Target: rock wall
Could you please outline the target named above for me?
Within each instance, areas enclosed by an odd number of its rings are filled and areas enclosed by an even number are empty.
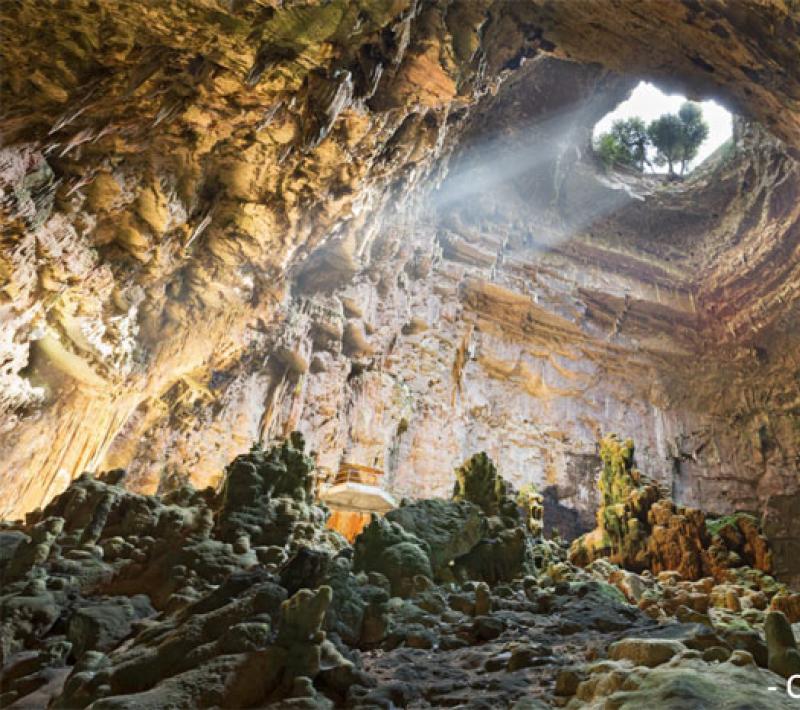
[[[207,391],[210,373],[233,363],[259,341],[250,326],[271,319],[284,294],[286,270],[335,233],[360,229],[373,210],[397,191],[418,181],[435,158],[451,107],[485,89],[485,70],[471,64],[477,27],[486,17],[467,13],[460,26],[461,53],[454,54],[442,7],[406,2],[290,3],[281,9],[267,4],[186,3],[178,9],[159,2],[91,4],[78,0],[55,7],[43,2],[3,7],[3,23],[18,29],[3,48],[3,97],[13,97],[3,118],[4,153],[0,159],[4,221],[2,256],[3,293],[2,386],[4,487],[11,492],[2,512],[18,514],[39,505],[83,469],[102,466],[112,441],[153,419],[152,404]]]
[[[766,309],[759,294],[765,260],[751,260],[724,289],[721,285],[731,260],[719,258],[722,243],[749,255],[765,247],[764,236],[791,229],[797,215],[776,208],[782,199],[756,171],[769,164],[797,189],[798,165],[780,153],[780,145],[744,123],[738,124],[735,142],[683,185],[665,186],[656,179],[599,174],[581,143],[592,123],[631,86],[599,70],[539,59],[482,104],[442,187],[382,221],[368,245],[343,238],[319,250],[294,275],[294,287],[282,318],[247,362],[217,376],[226,393],[222,403],[193,395],[177,403],[134,452],[114,445],[111,461],[128,465],[141,487],[154,491],[164,470],[181,470],[202,482],[215,482],[227,459],[258,438],[280,437],[299,427],[327,469],[348,461],[384,469],[388,486],[397,497],[443,496],[452,488],[454,468],[475,451],[485,449],[514,484],[533,483],[547,494],[550,524],[571,537],[591,527],[596,504],[597,443],[605,431],[625,432],[637,441],[637,462],[681,503],[721,513],[739,510],[770,512],[774,495],[797,496],[797,353],[792,295]],[[481,116],[504,115],[501,138],[486,139]],[[741,310],[728,309],[721,296],[740,300]],[[522,154],[515,171],[497,170]],[[522,88],[531,99],[519,109]]]

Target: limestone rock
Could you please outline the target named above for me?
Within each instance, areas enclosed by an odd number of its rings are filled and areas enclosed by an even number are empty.
[[[490,591],[488,586],[485,582],[481,582],[476,586],[475,593],[475,607],[474,612],[476,616],[484,616],[490,613],[492,605]]]
[[[64,519],[57,517],[50,517],[32,527],[30,534],[30,538],[18,543],[4,565],[3,576],[5,581],[13,581],[29,572],[33,567],[43,564],[48,558],[53,544],[63,529]]]
[[[519,515],[515,505],[509,496],[510,490],[507,483],[499,476],[496,468],[487,453],[483,452],[475,455],[456,470],[456,479],[453,494],[453,501],[467,501],[476,505],[488,516],[508,515],[515,518]]]
[[[398,596],[409,596],[413,590],[413,578],[418,575],[433,576],[427,544],[415,536],[406,532],[397,524],[375,517],[356,539],[355,544],[354,567],[356,571],[375,571],[385,575],[390,581],[392,594]]]
[[[381,703],[451,706],[479,700],[495,707],[512,707],[536,692],[540,702],[582,704],[658,702],[676,692],[696,703],[708,703],[707,678],[716,677],[723,698],[740,696],[757,707],[745,685],[770,681],[762,667],[791,672],[796,650],[787,620],[768,606],[791,605],[792,592],[763,571],[745,566],[726,569],[722,582],[709,575],[693,581],[672,570],[632,572],[601,558],[582,568],[568,561],[563,542],[534,539],[523,515],[488,515],[469,501],[421,501],[403,506],[394,520],[376,515],[352,546],[325,536],[326,514],[296,482],[311,474],[296,440],[244,457],[248,474],[241,479],[232,465],[220,494],[179,485],[163,495],[146,496],[123,489],[120,475],[81,478],[29,521],[4,525],[7,553],[0,557],[2,568],[19,559],[21,573],[4,586],[0,601],[0,636],[4,677],[2,704],[48,704],[54,708],[109,707],[356,707]],[[434,558],[453,575],[436,572]],[[36,556],[33,539],[47,543]],[[515,500],[506,492],[499,507]]]
[[[768,650],[768,666],[770,670],[786,678],[800,674],[800,656],[791,626],[784,615],[780,612],[768,612],[764,625]]]
[[[667,662],[686,648],[680,642],[656,639],[624,639],[613,644],[609,648],[609,657],[615,660],[627,660],[638,666],[656,667]]]
[[[72,646],[73,652],[78,659],[87,651],[109,652],[131,633],[133,621],[155,614],[147,597],[142,595],[130,599],[123,597],[94,600],[89,604],[81,605],[71,616],[67,624],[66,635]]]
[[[679,696],[682,702],[697,707],[709,706],[744,705],[755,710],[768,710],[772,708],[791,708],[791,699],[780,693],[768,693],[764,690],[772,681],[769,674],[752,666],[740,666],[728,665],[726,670],[721,673],[719,664],[710,665],[699,659],[685,659],[676,664],[665,664],[642,672],[633,677],[620,675],[619,669],[599,669],[579,686],[575,696],[566,707],[571,708],[590,707],[594,704],[612,704],[626,710],[643,707],[670,707]]]
[[[255,448],[249,453],[236,458],[229,467],[219,497],[219,513],[216,522],[219,538],[232,543],[245,535],[254,546],[286,545],[290,541],[296,546],[317,544],[335,549],[341,542],[334,532],[319,534],[318,529],[326,517],[321,509],[313,505],[313,461],[304,454],[304,440],[297,433],[282,444],[265,451]]]
[[[479,579],[493,584],[521,577],[533,571],[530,553],[529,541],[523,528],[517,526],[499,530],[495,533],[482,539],[474,548],[454,561],[454,570],[456,575],[468,579]]]
[[[625,568],[637,572],[648,570],[653,572],[674,571],[684,578],[694,580],[711,575],[720,582],[729,577],[729,569],[749,565],[768,573],[771,568],[771,556],[766,540],[752,516],[739,515],[717,520],[709,518],[700,510],[678,506],[660,491],[658,486],[634,467],[634,442],[611,435],[601,440],[600,449],[603,467],[599,483],[602,499],[597,515],[597,529],[576,540],[570,549],[570,559],[577,564],[586,565],[603,556]]]
[[[425,500],[405,505],[388,513],[386,519],[399,525],[405,530],[426,542],[431,552],[430,556],[431,566],[435,577],[442,578],[449,570],[450,563],[456,558],[472,549],[486,533],[486,520],[478,507],[468,502],[455,502],[435,500]]]

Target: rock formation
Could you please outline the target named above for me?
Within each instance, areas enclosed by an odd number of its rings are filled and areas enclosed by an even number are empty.
[[[95,11],[76,2],[47,9],[15,4],[3,9],[5,23],[18,29],[3,47],[4,145],[0,166],[4,222],[0,261],[4,281],[0,384],[3,515],[19,516],[47,502],[83,471],[125,467],[129,486],[152,494],[171,476],[190,477],[198,487],[217,483],[225,465],[252,445],[301,429],[323,465],[335,470],[342,458],[383,469],[396,495],[444,495],[452,484],[451,470],[475,450],[487,449],[517,486],[532,482],[575,514],[569,529],[582,532],[593,516],[594,442],[602,431],[626,430],[637,438],[642,464],[682,502],[726,513],[745,508],[770,517],[783,575],[799,555],[787,514],[797,498],[797,206],[798,81],[790,70],[798,19],[789,2],[727,9],[711,2],[601,2],[592,12],[548,2],[335,3],[148,5],[144,10],[113,2]],[[680,186],[601,173],[588,148],[590,127],[642,78],[664,81],[697,97],[714,95],[742,116],[733,145]]]
[[[46,508],[18,524],[5,523],[0,534],[2,706],[15,708],[322,707],[449,706],[455,704],[549,707],[632,698],[656,698],[670,687],[682,688],[682,698],[700,705],[710,700],[709,684],[690,679],[717,677],[722,691],[754,708],[783,707],[781,699],[757,690],[795,671],[798,659],[792,623],[800,621],[798,599],[762,571],[738,566],[736,584],[707,577],[692,582],[674,571],[635,573],[602,558],[577,568],[557,542],[533,538],[490,459],[477,454],[458,469],[455,499],[408,502],[382,519],[376,517],[351,546],[325,526],[327,511],[308,499],[310,462],[297,435],[265,452],[257,448],[231,463],[219,492],[182,487],[158,497],[126,492],[121,470],[102,477],[81,476]],[[508,539],[522,539],[522,563]],[[617,441],[615,451],[625,457],[630,451]],[[787,613],[775,610],[779,597]]]
[[[601,501],[597,514],[597,528],[573,542],[570,554],[572,562],[584,566],[598,559],[604,558],[627,569],[639,572],[648,570],[656,574],[666,571],[675,571],[686,579],[696,580],[708,575],[719,581],[726,579],[732,569],[746,565],[766,573],[772,572],[772,554],[756,520],[748,514],[733,515],[718,519],[710,518],[700,510],[678,506],[634,466],[634,448],[632,440],[622,441],[612,434],[601,441],[600,450],[603,467],[599,482]]]

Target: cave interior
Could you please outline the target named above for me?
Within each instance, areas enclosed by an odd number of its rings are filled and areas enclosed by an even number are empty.
[[[719,2],[712,0],[193,0],[177,4],[115,0],[29,1],[4,5],[0,17],[14,31],[2,47],[0,131],[0,708],[380,707],[569,708],[711,707],[790,708],[800,689],[800,528],[800,8],[790,0]],[[714,101],[732,114],[732,136],[684,176],[602,162],[592,130],[645,82],[694,102]]]

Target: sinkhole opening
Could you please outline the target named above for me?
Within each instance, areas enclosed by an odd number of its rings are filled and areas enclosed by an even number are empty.
[[[660,174],[677,179],[688,174],[729,141],[732,135],[732,114],[714,100],[694,102],[679,94],[668,94],[649,82],[641,81],[627,99],[602,118],[593,128],[593,147],[599,159],[609,169],[625,168],[651,174]]]

